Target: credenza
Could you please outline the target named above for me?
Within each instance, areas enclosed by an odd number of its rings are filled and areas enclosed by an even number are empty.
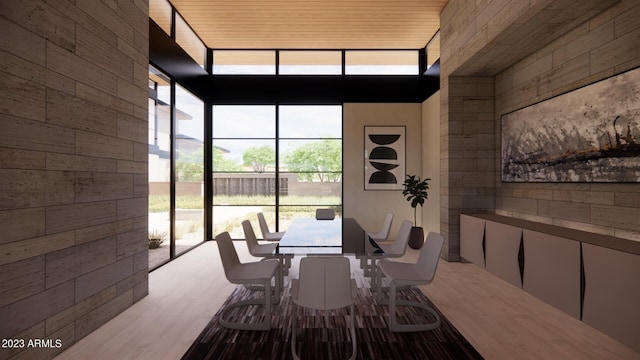
[[[481,267],[493,274],[567,313],[640,352],[640,242],[552,225],[492,214],[460,214],[460,254],[463,259]]]

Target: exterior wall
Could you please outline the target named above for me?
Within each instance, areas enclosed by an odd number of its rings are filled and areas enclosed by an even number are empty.
[[[638,1],[631,0],[621,2],[577,27],[567,34],[539,50],[496,76],[496,138],[499,139],[501,115],[640,66],[640,5]],[[496,152],[498,163],[496,186],[498,190],[496,212],[500,214],[640,241],[640,183],[629,184],[565,183],[499,183],[499,156]]]
[[[406,173],[422,175],[421,166],[421,147],[422,139],[421,121],[422,103],[345,103],[343,109],[343,137],[344,141],[343,158],[343,212],[345,217],[353,217],[362,225],[365,230],[378,231],[382,221],[387,212],[394,212],[394,218],[389,236],[392,240],[396,235],[402,220],[407,219],[413,222],[414,216],[413,209],[403,196],[400,190],[388,191],[364,191],[364,125],[406,125]],[[421,218],[421,209],[418,208],[418,222]]]
[[[60,339],[59,347],[48,348],[2,349],[2,358],[51,358],[148,294],[147,205],[147,122],[148,4],[146,0],[128,1],[74,1],[8,0],[0,2],[0,78],[0,234],[0,339]]]

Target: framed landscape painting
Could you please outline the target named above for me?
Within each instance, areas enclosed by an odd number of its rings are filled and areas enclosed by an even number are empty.
[[[364,171],[364,186],[365,190],[402,190],[405,177],[405,126],[364,126],[364,133],[365,162]]]
[[[640,67],[502,116],[501,133],[501,178],[503,182],[640,182]]]

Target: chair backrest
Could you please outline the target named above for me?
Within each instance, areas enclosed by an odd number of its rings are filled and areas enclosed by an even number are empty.
[[[394,214],[390,212],[388,212],[385,217],[380,230],[379,232],[370,234],[374,239],[375,240],[386,240],[388,237],[392,223],[393,218]]]
[[[390,254],[401,256],[405,253],[409,241],[411,230],[413,223],[409,220],[404,220],[401,224],[400,228],[397,235],[395,242],[389,246],[390,251],[386,251]]]
[[[301,258],[299,272],[298,298],[294,300],[298,305],[313,309],[328,310],[343,307],[351,304],[354,300],[352,294],[350,268],[350,263],[348,259],[344,257],[333,257],[319,256]]]
[[[394,218],[394,214],[390,212],[388,212],[385,217],[380,233],[384,236],[385,240],[387,238],[391,227],[393,218]]]
[[[243,220],[242,223],[243,231],[244,229],[245,238],[250,255],[254,255],[254,249],[259,246],[255,233],[251,224],[249,220]]]
[[[260,228],[264,239],[265,239],[270,232],[270,230],[269,229],[263,213],[261,212],[260,211],[257,215],[259,223]]]
[[[440,256],[444,241],[444,237],[440,234],[435,232],[429,232],[418,259],[417,263],[417,267],[421,269],[421,274],[423,274],[425,279],[431,282],[435,276]]]
[[[229,278],[229,274],[232,268],[240,264],[239,258],[236,250],[234,246],[231,238],[228,232],[219,233],[215,238],[219,251],[225,274],[228,280]]]
[[[333,209],[317,209],[316,212],[316,219],[321,220],[333,220],[335,217],[335,213]]]

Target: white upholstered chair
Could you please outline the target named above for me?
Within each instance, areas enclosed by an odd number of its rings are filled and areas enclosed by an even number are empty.
[[[377,232],[368,232],[369,237],[376,241],[382,241],[387,239],[388,237],[394,215],[393,213],[389,212],[388,212],[385,217],[383,221],[382,225],[379,231]]]
[[[259,244],[254,231],[252,225],[249,220],[242,221],[242,225],[246,241],[248,248],[250,254],[257,257],[272,257],[278,244],[274,243],[264,244]]]
[[[409,220],[404,220],[399,228],[398,233],[394,242],[390,244],[385,244],[383,243],[379,244],[380,248],[384,251],[386,257],[400,257],[404,256],[409,241],[411,230],[413,223]]]
[[[330,310],[350,306],[350,319],[349,323],[352,343],[352,355],[349,359],[355,359],[357,352],[357,346],[355,330],[355,309],[354,304],[357,293],[357,286],[355,280],[350,277],[350,261],[344,257],[334,257],[319,256],[301,258],[299,272],[299,279],[293,279],[291,287],[292,307],[292,326],[291,349],[293,358],[299,360],[296,348],[296,342],[298,306],[319,310]]]
[[[274,254],[278,243],[260,244],[257,239],[254,231],[252,225],[249,220],[244,220],[242,223],[243,230],[245,235],[245,239],[250,254],[256,257],[275,258],[281,261],[283,267],[282,272],[283,275],[287,275],[291,263],[290,261],[292,256],[287,256],[279,254]]]
[[[377,241],[385,241],[388,237],[394,215],[390,212],[388,212],[385,217],[381,226],[380,230],[377,232],[367,232],[367,234],[372,240]],[[366,269],[367,265],[368,258],[365,256],[357,256],[360,260],[360,268]]]
[[[284,232],[271,232],[268,227],[268,225],[265,218],[263,213],[259,212],[257,215],[259,222],[259,223],[263,238],[266,241],[278,241],[284,236]]]
[[[316,212],[316,219],[319,220],[333,220],[335,217],[335,211],[332,209],[327,209],[321,208],[323,209],[317,209]]]
[[[438,327],[441,321],[439,315],[430,307],[424,304],[414,301],[403,300],[398,298],[398,288],[401,287],[430,284],[435,277],[441,251],[444,241],[444,237],[438,233],[430,232],[422,249],[416,263],[406,263],[387,260],[379,260],[377,267],[377,302],[380,304],[388,304],[389,308],[389,327],[391,331],[400,332],[432,330]],[[425,310],[435,317],[435,321],[430,323],[422,324],[398,324],[396,317],[397,305],[418,307]],[[382,288],[382,278],[383,276],[389,279],[389,297],[385,300]]]
[[[221,325],[228,328],[244,330],[269,330],[271,327],[271,307],[272,303],[279,303],[281,288],[281,281],[277,280],[282,278],[280,261],[274,260],[268,260],[256,262],[245,263],[241,263],[231,238],[227,231],[216,236],[216,240],[220,254],[225,275],[228,281],[234,284],[241,284],[247,286],[254,284],[260,285],[264,290],[264,296],[260,298],[256,298],[234,302],[228,305],[223,309],[219,319]],[[229,311],[240,306],[251,305],[257,305],[264,305],[264,318],[261,322],[252,324],[247,323],[231,322],[225,318]],[[272,292],[271,279],[275,279],[275,287]]]
[[[413,227],[413,223],[409,220],[403,220],[398,231],[395,241],[389,244],[378,244],[380,248],[385,254],[382,256],[364,256],[364,263],[361,258],[361,267],[363,268],[365,276],[368,276],[372,278],[372,288],[375,288],[375,278],[376,260],[380,258],[393,258],[402,257],[405,253],[409,241],[411,229]]]

